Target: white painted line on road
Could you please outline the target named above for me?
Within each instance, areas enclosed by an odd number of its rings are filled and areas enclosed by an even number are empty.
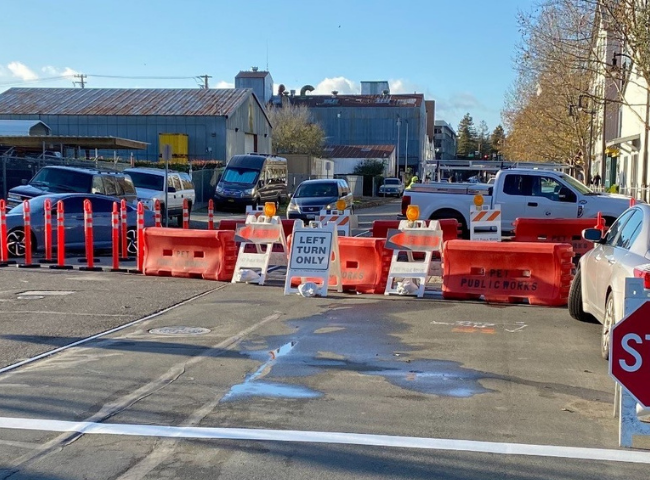
[[[0,369],[0,374],[2,374],[61,352],[122,330],[154,318],[186,304],[194,300],[202,297],[226,287],[228,285],[223,285],[213,289],[202,293],[155,313],[128,323],[101,333],[82,339],[72,343],[24,360]],[[26,313],[24,312],[12,312],[13,314],[18,313]]]
[[[28,314],[51,315],[80,316],[107,317],[129,317],[132,315],[124,314],[110,314],[90,313],[68,312],[46,311],[40,311],[36,310],[32,311],[19,310],[17,311],[8,311],[0,312],[0,315],[5,314],[14,316],[17,314]]]
[[[6,417],[0,417],[0,428],[10,429],[58,432],[75,432],[81,434],[92,434],[137,436],[165,438],[243,440],[338,444],[467,452],[561,458],[569,459],[603,461],[650,464],[650,453],[638,451],[560,446],[429,438],[331,432],[232,428],[184,427],[126,424],[114,424]]]

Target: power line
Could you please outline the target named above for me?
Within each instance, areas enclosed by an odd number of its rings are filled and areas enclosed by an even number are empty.
[[[25,84],[41,82],[46,81],[66,79],[69,80],[72,76],[67,76],[46,77],[42,78],[30,79],[26,79],[18,82],[14,82],[0,83],[0,86],[8,86],[25,85]]]
[[[101,78],[122,79],[152,80],[174,80],[191,79],[202,78],[202,76],[184,76],[180,77],[164,76],[130,76],[112,75],[108,75],[88,74],[87,77]]]

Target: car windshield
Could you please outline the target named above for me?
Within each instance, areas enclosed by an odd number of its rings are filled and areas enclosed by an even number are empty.
[[[35,175],[29,183],[46,191],[55,192],[63,192],[86,193],[90,192],[92,179],[92,175],[82,172],[56,168],[44,168]]]
[[[230,167],[225,170],[223,175],[222,180],[227,183],[234,183],[246,185],[252,185],[256,183],[259,172],[258,170],[239,168],[230,168]]]
[[[384,183],[387,185],[399,185],[400,181],[398,179],[394,179],[388,178],[390,179],[386,179]]]
[[[594,194],[594,192],[582,183],[573,177],[569,175],[564,174],[560,177],[581,194],[584,195]]]
[[[128,174],[131,178],[136,188],[150,189],[160,191],[164,190],[164,177],[159,175],[151,174],[140,172],[128,172]]]
[[[296,191],[294,197],[338,197],[338,189],[336,184],[330,183],[321,182],[319,183],[305,183],[300,185]]]

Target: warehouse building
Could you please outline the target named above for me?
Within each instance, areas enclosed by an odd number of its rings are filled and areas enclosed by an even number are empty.
[[[147,143],[147,148],[134,154],[136,160],[155,160],[161,157],[163,142],[175,145],[172,155],[180,162],[186,159],[227,161],[234,155],[250,152],[271,153],[271,125],[264,107],[251,88],[227,89],[105,89],[11,88],[0,95],[0,120],[36,120],[48,125],[53,135],[119,137]]]

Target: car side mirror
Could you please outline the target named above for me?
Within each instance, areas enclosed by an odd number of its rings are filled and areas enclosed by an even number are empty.
[[[583,230],[582,235],[583,238],[588,241],[596,243],[600,243],[601,242],[603,238],[603,234],[601,230],[596,228],[591,228]]]

